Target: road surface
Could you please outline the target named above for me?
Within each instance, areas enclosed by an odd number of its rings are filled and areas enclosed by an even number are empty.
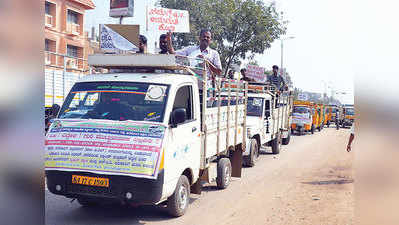
[[[324,225],[341,225],[354,224],[354,182],[352,166],[355,147],[351,153],[346,153],[346,146],[349,134],[349,129],[336,130],[334,126],[311,135],[301,136],[292,136],[290,144],[284,147],[279,155],[272,155],[269,148],[265,149],[265,153],[261,155],[255,167],[243,169],[242,179],[234,178],[228,188],[224,190],[218,190],[212,185],[206,186],[201,196],[191,194],[191,203],[185,215],[179,218],[170,218],[167,214],[165,208],[160,206],[131,207],[115,206],[106,206],[94,208],[83,208],[76,201],[72,203],[65,197],[53,195],[46,190],[46,225],[85,225],[168,224],[187,224],[192,225],[201,224],[219,224],[250,225],[254,224],[293,225],[307,224]]]

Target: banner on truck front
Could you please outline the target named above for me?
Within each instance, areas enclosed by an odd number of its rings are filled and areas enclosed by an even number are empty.
[[[267,81],[267,77],[265,73],[265,68],[253,65],[248,65],[246,71],[246,76],[253,79],[257,82],[261,83],[265,83]]]
[[[147,20],[148,30],[157,31],[164,33],[169,31],[177,33],[190,33],[189,20],[189,12],[186,10],[180,10],[164,8],[154,7],[149,7],[147,11]]]
[[[79,171],[115,175],[124,175],[156,179],[162,152],[163,139],[166,127],[162,125],[157,124],[126,122],[122,121],[75,121],[55,120],[52,125],[45,140],[45,166],[47,170]]]

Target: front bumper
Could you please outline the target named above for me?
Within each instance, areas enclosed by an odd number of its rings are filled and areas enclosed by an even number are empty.
[[[125,201],[130,203],[143,204],[153,204],[158,203],[161,199],[164,180],[164,170],[160,171],[156,180],[126,176],[112,175],[102,175],[86,172],[49,171],[46,171],[47,185],[49,191],[54,194],[58,195],[62,195],[68,198],[90,197],[107,200],[116,200]],[[72,184],[72,175],[107,178],[109,179],[109,187],[99,187],[75,184]],[[132,193],[132,198],[127,200],[125,196],[127,192]],[[61,185],[61,191],[56,190],[56,185]]]

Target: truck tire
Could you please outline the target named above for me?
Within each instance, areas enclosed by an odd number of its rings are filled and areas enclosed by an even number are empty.
[[[217,166],[217,176],[216,180],[217,186],[219,189],[226,189],[230,183],[232,168],[230,160],[227,158],[222,158],[218,161]]]
[[[250,150],[250,155],[244,157],[244,165],[250,167],[256,166],[255,165],[256,161],[259,156],[259,147],[256,139],[254,138],[251,139]]]
[[[314,129],[315,131],[314,125],[312,123],[311,130],[311,134],[314,134]]]
[[[290,131],[288,131],[288,135],[287,138],[283,138],[282,140],[282,144],[284,145],[288,145],[290,141],[290,137],[291,135]]]
[[[276,138],[272,140],[271,146],[272,148],[272,153],[275,154],[279,154],[280,150],[280,142],[281,144],[280,138],[280,136],[281,138],[280,133],[278,133]]]
[[[188,178],[184,175],[181,175],[177,183],[176,188],[173,194],[168,198],[167,203],[167,210],[170,215],[175,217],[179,217],[185,214],[189,204],[190,192],[190,186]]]
[[[330,121],[327,121],[327,126],[329,129],[330,125]]]
[[[321,126],[320,126],[317,128],[320,133],[321,130]]]

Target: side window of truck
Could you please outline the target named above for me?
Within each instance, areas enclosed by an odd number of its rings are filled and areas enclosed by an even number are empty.
[[[176,97],[173,106],[173,110],[177,108],[185,108],[186,110],[186,120],[189,121],[194,119],[194,115],[193,100],[192,96],[193,96],[192,90],[192,86],[191,85],[187,85],[179,88],[176,94]]]

